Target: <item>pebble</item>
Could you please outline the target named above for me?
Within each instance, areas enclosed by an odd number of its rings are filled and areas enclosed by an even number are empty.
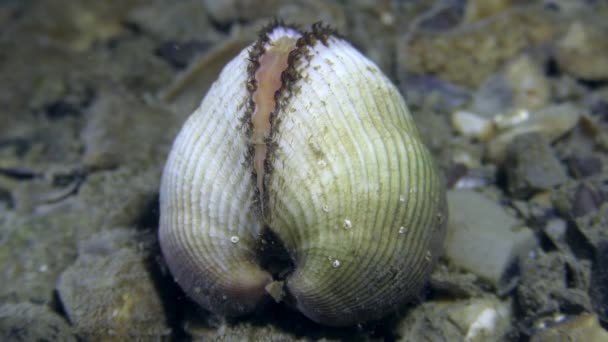
[[[19,303],[6,303],[0,306],[0,340],[5,341],[64,341],[68,342],[77,341],[76,337],[73,332],[72,328],[60,315],[53,311],[48,306],[34,304],[29,302],[23,302]]]
[[[562,318],[559,323],[552,325],[545,329],[540,329],[530,340],[530,342],[542,342],[565,341],[582,341],[597,342],[608,341],[608,332],[599,323],[597,316],[593,314],[584,313],[579,316]]]
[[[602,163],[599,157],[591,154],[586,155],[572,155],[566,159],[566,164],[571,175],[578,179],[584,178],[592,176],[599,174],[602,170]]]
[[[488,119],[468,111],[460,110],[452,113],[451,121],[453,128],[461,135],[478,139],[484,141],[492,137],[494,132],[494,125],[491,120]]]
[[[608,263],[605,261],[608,260],[608,241],[604,240],[596,249],[593,267],[593,271],[590,284],[590,296],[592,301],[592,305],[596,312],[603,321],[608,321],[608,282],[605,280],[608,279]]]
[[[463,86],[474,89],[503,66],[505,62],[517,56],[525,49],[551,40],[557,29],[553,23],[547,11],[539,7],[529,7],[525,8],[515,8],[500,15],[491,16],[482,21],[469,24],[465,23],[440,32],[436,32],[421,30],[413,32],[406,32],[402,40],[398,42],[397,59],[398,67],[414,74],[430,74],[459,86]]]
[[[487,155],[488,159],[496,163],[502,163],[505,159],[508,148],[513,140],[519,135],[532,132],[538,132],[544,135],[552,142],[563,136],[574,128],[577,124],[581,116],[580,110],[573,104],[569,103],[562,103],[564,104],[551,105],[537,111],[528,111],[518,110],[498,116],[494,118],[495,123],[500,131],[496,137],[488,143],[487,150]]]
[[[80,246],[80,252],[76,261],[62,273],[58,280],[57,291],[62,305],[77,334],[84,340],[160,340],[170,333],[164,307],[148,269],[148,261],[145,254],[137,250],[135,241],[128,242],[133,237],[132,230],[114,229],[97,234]]]
[[[585,22],[577,21],[572,23],[563,37],[557,44],[555,54],[556,60],[560,68],[578,78],[586,80],[604,80],[608,79],[608,40],[606,40],[607,28],[603,28],[590,22]]]
[[[509,147],[507,158],[505,165],[507,177],[508,188],[511,194],[519,198],[524,198],[536,192],[550,189],[566,182],[568,178],[560,162],[556,157],[546,137],[538,133],[528,133],[517,136],[513,141]]]
[[[397,341],[457,341],[474,342],[501,341],[507,331],[508,331],[513,314],[509,300],[502,301],[494,297],[488,297],[463,300],[445,301],[429,301],[411,310],[408,314],[397,326],[397,332],[400,337]]]
[[[523,318],[536,318],[558,311],[565,314],[573,314],[592,310],[591,302],[586,288],[589,282],[590,264],[579,261],[561,252],[555,251],[545,253],[539,250],[533,257],[525,258],[521,264],[522,276],[516,291],[517,305]]]
[[[536,245],[536,240],[532,231],[528,228],[523,227],[518,229],[521,225],[517,219],[498,204],[481,194],[471,190],[450,190],[447,196],[450,215],[448,221],[448,230],[445,255],[449,263],[475,274],[495,287],[498,293],[506,293],[515,287],[519,276],[518,267],[521,258],[527,255]]]

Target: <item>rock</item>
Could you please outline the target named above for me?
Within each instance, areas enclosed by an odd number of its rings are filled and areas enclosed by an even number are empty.
[[[509,302],[502,302],[494,298],[478,299],[471,300],[449,311],[448,315],[451,321],[455,323],[464,333],[464,341],[478,341],[501,340],[506,331],[508,330],[511,316],[511,308]]]
[[[512,315],[511,305],[509,301],[501,301],[493,297],[473,299],[449,302],[441,302],[433,301],[425,303],[409,312],[407,316],[398,324],[396,333],[398,337],[397,341],[464,341],[468,342],[495,341],[503,341],[506,333],[509,328]]]
[[[293,341],[305,341],[308,339],[301,339],[287,332],[283,331],[271,325],[259,326],[246,322],[242,322],[235,324],[222,324],[216,329],[206,329],[202,327],[188,326],[188,332],[192,334],[192,341],[226,342],[237,341],[268,341],[272,342]]]
[[[27,4],[20,2],[6,2],[0,9],[0,26],[4,26],[16,16],[19,12],[23,11],[23,7],[26,7]]]
[[[579,181],[570,181],[564,184],[553,191],[551,197],[553,205],[564,217],[571,218],[578,218],[597,211],[608,199],[608,182],[605,175],[601,174],[600,175],[592,177]]]
[[[398,43],[397,51],[397,63],[402,69],[415,74],[431,74],[443,80],[474,89],[490,76],[498,71],[504,63],[520,53],[525,49],[551,40],[555,34],[556,28],[549,13],[538,7],[527,7],[515,9],[491,17],[479,23],[461,25],[449,30],[438,32],[429,32],[422,30],[406,33]]]
[[[349,32],[350,28],[358,25],[357,23],[362,18],[357,18],[352,14],[347,17],[345,7],[355,7],[354,4],[344,6],[342,2],[334,0],[293,0],[291,1],[282,1],[276,13],[276,17],[281,19],[288,23],[298,25],[303,28],[309,27],[314,22],[321,21],[333,27],[339,32],[348,36],[353,41],[357,41],[360,34],[364,35],[362,50],[367,50],[371,47],[376,45],[385,46],[385,41],[390,42],[390,39],[378,39],[375,42],[370,39],[365,39],[365,36],[374,34],[378,28],[383,26],[379,20],[374,22],[365,17],[368,30],[364,32]],[[266,12],[266,17],[257,25],[266,24],[268,20],[273,19],[267,14],[273,12]],[[365,11],[365,8],[356,8],[360,11]],[[366,55],[374,60],[374,56],[367,54]],[[378,50],[374,49],[375,53]],[[382,55],[381,58],[386,58]],[[384,34],[389,33],[385,31]]]
[[[490,139],[494,133],[494,126],[493,122],[472,112],[459,110],[453,113],[451,119],[453,128],[461,135],[478,139],[484,141]]]
[[[116,226],[127,226],[140,224],[140,221],[157,199],[161,171],[160,166],[155,168],[120,167],[114,170],[94,172],[87,176],[86,182],[81,185],[77,195],[77,204],[80,209],[86,208],[87,217],[93,222],[96,230]]]
[[[0,340],[5,341],[67,341],[65,342],[77,341],[76,337],[73,333],[72,329],[62,317],[45,306],[35,304],[28,302],[20,302],[22,303],[11,304],[7,303],[0,306]]]
[[[567,253],[570,251],[567,246],[566,240],[567,226],[567,222],[559,217],[555,217],[548,221],[543,229],[543,231],[552,244],[561,251]]]
[[[480,297],[484,295],[483,286],[485,284],[480,284],[479,278],[474,274],[467,272],[458,272],[458,270],[450,269],[445,264],[438,264],[433,272],[429,281],[430,287],[437,293],[453,298],[463,298]]]
[[[591,303],[586,288],[589,283],[589,264],[579,262],[558,252],[538,253],[534,258],[526,258],[522,264],[521,281],[517,288],[517,300],[523,317],[537,317],[557,312],[571,314],[578,314],[582,312],[591,310]]]
[[[478,21],[482,19],[490,17],[506,10],[512,6],[513,0],[469,0],[466,4],[464,18],[464,22],[470,23]]]
[[[350,341],[381,341],[383,338],[373,337],[374,327],[333,328],[320,325],[311,321],[302,315],[284,306],[278,306],[273,309],[263,309],[244,319],[228,319],[210,314],[206,315],[196,308],[186,308],[183,313],[182,323],[184,331],[188,336],[188,340],[204,342],[259,341],[284,342],[290,341],[307,342],[312,341],[327,342]]]
[[[553,208],[551,200],[551,191],[545,191],[541,192],[538,192],[526,199],[512,199],[511,204],[517,211],[520,217],[530,224],[532,226],[536,227],[544,225],[548,221],[552,219],[556,216],[556,210]]]
[[[37,39],[46,41],[47,45],[58,45],[77,52],[81,52],[90,49],[94,44],[111,38],[121,33],[125,28],[121,25],[129,10],[143,1],[139,0],[131,0],[113,3],[103,2],[83,2],[76,4],[68,0],[61,0],[50,3],[34,3],[26,9],[28,15],[24,17],[24,31],[34,32],[38,37]]]
[[[477,166],[468,170],[457,179],[448,179],[448,187],[455,189],[479,189],[496,184],[496,168],[491,164],[487,164],[483,166]],[[454,158],[459,157],[459,151],[454,151]]]
[[[503,70],[489,77],[483,81],[473,94],[471,104],[469,110],[487,119],[494,119],[497,115],[497,113],[503,113],[513,108],[513,93],[505,76]]]
[[[505,211],[502,207],[480,194],[470,190],[450,190],[448,194],[449,217],[445,256],[449,263],[473,273],[493,285],[499,294],[504,294],[516,286],[519,276],[519,267],[520,259],[528,254],[536,244],[535,236],[530,229],[523,227],[515,217]]]
[[[220,39],[222,35],[214,29],[205,6],[204,1],[196,0],[182,0],[178,2],[163,0],[156,0],[152,1],[145,1],[142,5],[132,9],[129,13],[127,19],[145,33],[153,35],[162,41],[178,41],[182,42],[191,40],[216,41]],[[215,4],[221,6],[222,2]]]
[[[10,302],[29,301],[37,303],[51,303],[53,299],[53,292],[56,280],[63,270],[72,263],[76,256],[76,242],[80,238],[89,236],[97,227],[82,209],[76,210],[67,203],[51,209],[47,208],[44,212],[26,215],[19,215],[12,212],[0,215],[0,234],[2,241],[0,245],[0,296],[0,302]]]
[[[60,276],[57,286],[59,296],[68,317],[79,337],[88,340],[157,340],[167,336],[170,332],[162,303],[147,266],[146,253],[137,248],[138,243],[132,231],[118,229],[100,233],[81,245],[78,259]]]
[[[161,44],[151,36],[131,32],[119,38],[112,41],[111,48],[106,48],[99,51],[90,53],[91,57],[86,59],[88,63],[83,67],[91,69],[86,72],[87,76],[96,76],[94,86],[99,93],[110,90],[129,98],[136,97],[150,99],[152,95],[169,82],[175,71],[171,65],[156,55],[155,51]]]
[[[417,75],[406,72],[402,72],[397,74],[399,87],[409,106],[414,107],[429,107],[433,110],[440,112],[451,112],[463,107],[471,98],[471,93],[468,89],[463,88],[429,75]]]
[[[427,110],[419,110],[412,114],[420,135],[423,142],[437,158],[440,165],[444,165],[443,163],[450,163],[452,159],[451,151],[448,147],[453,136],[452,130],[448,121],[445,116],[440,113]],[[481,156],[481,153],[474,152],[472,158],[475,159],[474,154]]]
[[[99,98],[92,105],[87,115],[87,121],[81,132],[81,138],[85,144],[85,150],[82,161],[85,167],[95,169],[107,169],[129,164],[142,168],[152,164],[160,169],[168,153],[173,136],[181,124],[180,120],[167,111],[157,106],[151,106],[146,104],[134,97],[123,93],[119,90],[106,90],[99,94]]]
[[[546,137],[538,133],[529,133],[516,136],[510,145],[505,166],[509,191],[515,196],[519,198],[524,198],[536,192],[550,189],[566,182],[567,176],[561,164],[557,159]]]
[[[53,290],[60,273],[73,262],[77,255],[77,243],[104,229],[120,225],[145,225],[149,228],[153,223],[145,223],[146,215],[155,215],[148,210],[153,207],[157,195],[160,176],[160,165],[158,169],[152,168],[143,169],[119,168],[115,170],[91,172],[80,175],[81,179],[76,181],[74,188],[58,197],[50,191],[44,190],[45,202],[39,203],[30,211],[19,213],[12,210],[0,215],[0,278],[0,301],[32,301],[38,303],[50,303],[53,299]],[[25,189],[33,189],[28,184]],[[32,192],[29,196],[38,195]],[[55,197],[46,197],[51,194]]]
[[[566,34],[557,44],[555,54],[556,60],[560,68],[578,78],[589,80],[604,80],[608,79],[608,40],[606,40],[606,34],[608,34],[608,28],[599,26],[592,20],[586,21],[576,21],[571,24]]]
[[[522,54],[507,63],[498,73],[494,74],[484,81],[477,90],[474,95],[473,102],[470,109],[480,115],[490,119],[494,117],[499,113],[512,112],[519,113],[523,110],[527,111],[538,110],[544,107],[548,104],[550,98],[551,92],[550,84],[539,62],[534,59],[530,54]],[[505,128],[500,126],[501,122],[497,120],[498,128]]]
[[[584,215],[576,217],[574,220],[575,226],[578,234],[586,240],[586,244],[596,249],[600,244],[608,244],[608,230],[605,228],[608,227],[608,203],[603,202],[595,210],[591,210]]]
[[[533,60],[530,55],[524,54],[509,63],[505,69],[504,74],[511,92],[512,104],[513,108],[525,108],[531,110],[538,110],[546,106],[550,100],[551,92],[550,85],[545,75],[545,72],[539,63]]]
[[[608,267],[606,261],[608,257],[608,232],[605,227],[608,227],[608,203],[603,203],[596,209],[592,209],[584,215],[574,218],[574,225],[570,226],[567,242],[574,254],[580,257],[592,260],[591,281],[590,279],[589,291],[595,311],[603,321],[608,321]]]
[[[542,329],[532,336],[529,342],[564,342],[575,341],[598,342],[608,341],[608,332],[599,324],[597,316],[592,314],[583,314],[579,316],[566,318],[554,325]]]
[[[599,174],[602,170],[602,162],[600,158],[592,154],[586,154],[584,155],[572,155],[566,159],[566,164],[568,167],[569,172],[574,178],[579,179],[588,177],[593,176]]]
[[[518,110],[494,117],[494,122],[500,133],[487,145],[487,158],[496,163],[503,163],[506,156],[508,148],[515,137],[522,134],[534,132],[538,132],[544,135],[552,142],[568,133],[577,125],[581,116],[581,110],[570,103],[555,105],[551,105],[540,110],[531,112],[527,110]]]
[[[234,0],[224,1],[204,0],[203,3],[208,13],[214,21],[224,24],[228,24],[232,22],[243,21],[249,21],[267,16],[270,13],[276,13],[278,10],[281,3],[279,0],[264,0],[263,2],[252,0]]]
[[[308,26],[317,21],[322,21],[333,26],[345,33],[346,25],[346,18],[344,15],[342,7],[338,1],[322,1],[318,0],[310,1],[304,1],[300,0],[292,1],[266,0],[262,1],[248,0],[234,0],[224,1],[204,0],[203,3],[213,21],[225,26],[241,22],[256,22],[261,25],[266,23],[274,17],[279,18],[288,23],[305,26]],[[253,31],[257,31],[260,27],[256,27]]]
[[[598,244],[595,250],[593,263],[591,280],[589,293],[592,301],[593,308],[603,322],[608,322],[608,263],[605,262],[608,260],[608,241],[604,240]]]

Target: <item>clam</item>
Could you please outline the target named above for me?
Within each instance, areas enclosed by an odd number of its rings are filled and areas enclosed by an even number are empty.
[[[175,280],[191,298],[208,310],[227,317],[250,313],[271,298],[284,301],[311,319],[324,325],[345,326],[380,318],[418,295],[442,250],[447,212],[442,181],[431,155],[422,142],[402,96],[378,67],[328,27],[316,23],[308,33],[276,23],[263,29],[258,40],[227,64],[198,107],[187,120],[174,142],[163,173],[160,192],[160,219],[159,238],[163,254]]]

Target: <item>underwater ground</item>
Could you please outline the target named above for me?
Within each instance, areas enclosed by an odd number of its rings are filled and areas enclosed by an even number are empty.
[[[512,0],[376,1],[180,0],[70,1],[0,0],[0,341],[132,341],[136,340],[265,341],[319,340],[406,341],[608,341],[608,53],[608,3],[600,0]],[[411,304],[380,321],[349,328],[327,328],[280,304],[270,305],[254,315],[227,321],[204,311],[186,297],[168,271],[157,243],[159,181],[174,136],[227,62],[255,39],[257,31],[274,17],[306,28],[319,20],[331,25],[373,61],[398,85],[423,136],[445,177],[450,215],[444,253],[427,286]]]

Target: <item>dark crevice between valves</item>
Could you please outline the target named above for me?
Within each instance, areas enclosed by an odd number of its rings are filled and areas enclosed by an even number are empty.
[[[265,227],[258,241],[257,256],[259,266],[272,275],[273,281],[266,286],[266,292],[277,302],[285,302],[288,304],[292,303],[291,297],[285,292],[284,281],[295,269],[295,264],[283,242],[270,228]]]
[[[258,257],[260,267],[269,272],[273,277],[273,279],[280,281],[285,279],[294,269],[294,263],[281,239],[270,229],[267,226],[263,231],[258,241],[257,257]]]

